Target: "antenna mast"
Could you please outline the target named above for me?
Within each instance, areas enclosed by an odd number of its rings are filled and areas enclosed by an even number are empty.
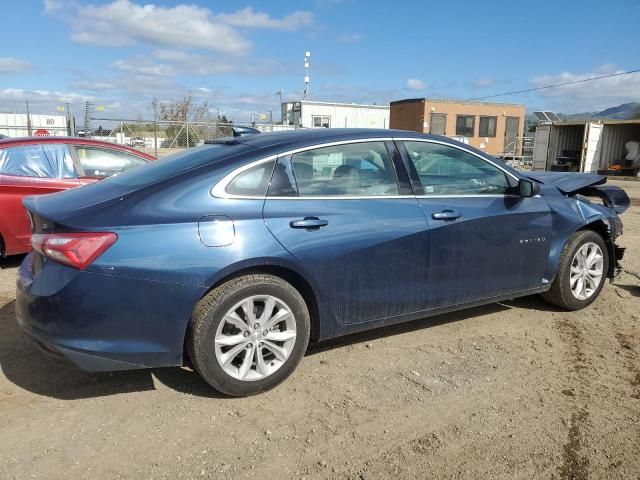
[[[305,85],[304,90],[303,99],[306,99],[310,94],[310,90],[309,86],[310,82],[310,77],[309,73],[310,67],[310,60],[311,52],[306,50],[305,55],[304,62],[305,72],[304,83]]]

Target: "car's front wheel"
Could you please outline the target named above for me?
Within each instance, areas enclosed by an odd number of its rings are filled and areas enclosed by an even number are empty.
[[[199,302],[193,313],[187,337],[187,348],[194,367],[207,383],[220,392],[233,396],[244,396],[256,394],[274,387],[289,376],[301,360],[306,350],[310,332],[310,319],[307,305],[298,291],[279,277],[263,274],[252,274],[233,279],[214,289]]]
[[[561,253],[557,275],[549,291],[543,294],[543,298],[548,302],[568,310],[579,310],[591,304],[597,297],[604,286],[607,275],[609,263],[608,252],[602,237],[592,230],[582,230],[573,234],[565,245]]]

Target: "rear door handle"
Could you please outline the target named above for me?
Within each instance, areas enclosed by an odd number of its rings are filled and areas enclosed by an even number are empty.
[[[326,220],[315,217],[306,217],[302,220],[290,221],[290,228],[309,229],[318,229],[321,227],[327,226],[329,222]]]
[[[461,214],[452,210],[445,210],[443,211],[438,213],[434,213],[432,214],[432,218],[438,220],[453,220],[461,217]]]

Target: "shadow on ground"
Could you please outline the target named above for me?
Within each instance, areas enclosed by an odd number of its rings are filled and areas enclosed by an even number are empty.
[[[20,330],[15,320],[14,308],[15,300],[0,308],[0,369],[7,379],[19,387],[36,394],[64,400],[72,400],[147,391],[156,389],[154,379],[176,391],[198,396],[216,398],[225,398],[212,389],[191,369],[181,367],[94,374],[85,372],[68,363],[54,360],[44,355]],[[527,309],[546,310],[552,308],[537,297],[527,297],[506,303],[493,304],[457,312],[376,329],[320,343],[311,347],[306,355],[312,355],[326,351],[373,340],[490,314],[514,307]]]
[[[13,255],[4,258],[0,257],[0,269],[9,268],[14,268],[19,267],[23,260],[26,255]]]

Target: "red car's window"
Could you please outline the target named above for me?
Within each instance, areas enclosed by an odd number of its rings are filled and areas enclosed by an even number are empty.
[[[0,150],[0,173],[8,175],[30,177],[64,179],[67,178],[76,178],[73,162],[68,146],[64,144],[41,144],[39,145],[26,145],[11,147]]]
[[[77,172],[82,177],[101,178],[105,178],[125,171],[147,163],[147,160],[129,153],[113,149],[89,146],[74,146],[75,150],[77,154],[82,171]]]

